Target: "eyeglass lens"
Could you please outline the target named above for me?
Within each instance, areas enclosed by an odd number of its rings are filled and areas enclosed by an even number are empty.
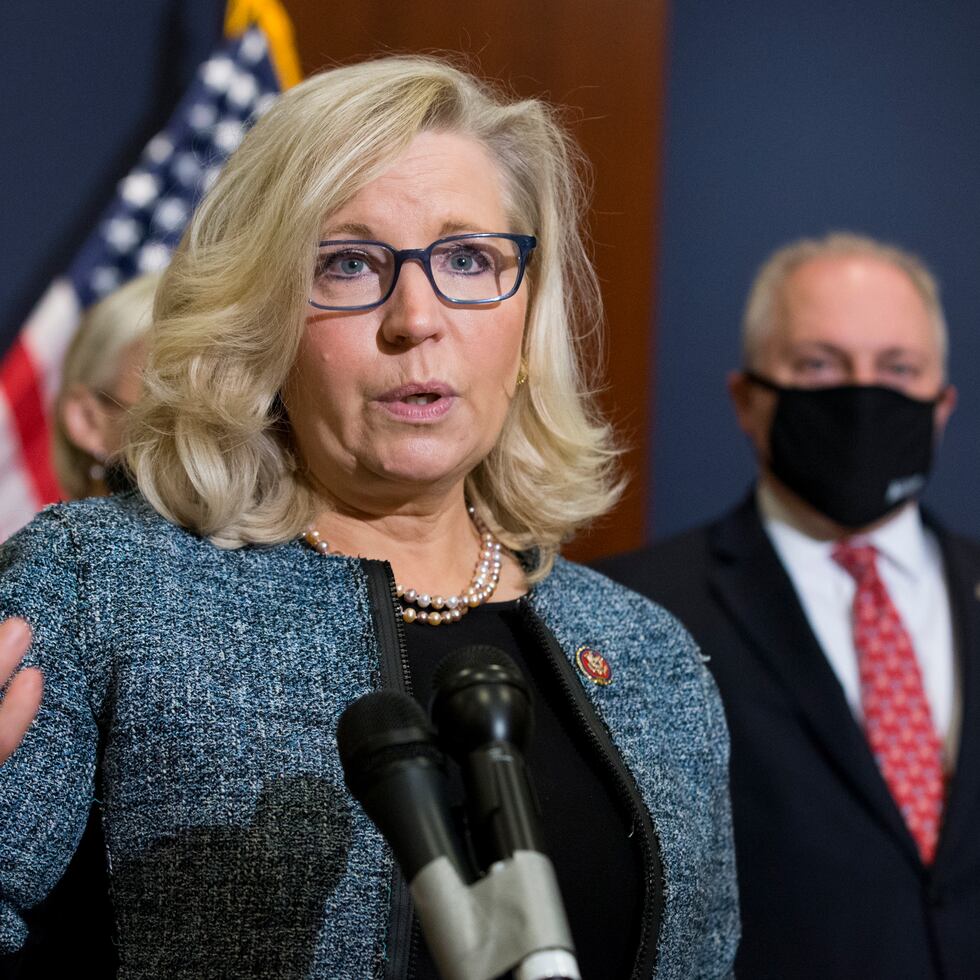
[[[431,274],[437,288],[446,300],[466,303],[492,300],[503,297],[512,290],[517,279],[520,263],[520,249],[517,243],[507,238],[487,237],[444,241],[432,248],[430,259]],[[388,294],[395,271],[395,255],[388,247],[372,243],[327,243],[320,246],[310,299],[321,306],[351,308],[375,304]]]

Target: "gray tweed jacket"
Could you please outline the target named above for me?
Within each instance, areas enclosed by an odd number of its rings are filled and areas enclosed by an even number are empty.
[[[333,734],[340,714],[354,698],[391,681],[371,578],[387,566],[341,557],[323,558],[299,543],[224,551],[160,518],[136,495],[50,507],[0,550],[0,616],[22,615],[36,633],[27,661],[43,668],[46,683],[41,713],[16,753],[0,771],[0,953],[16,949],[26,938],[21,912],[44,897],[63,873],[83,830],[93,797],[102,800],[121,962],[120,977],[364,978],[390,976],[398,956],[388,928],[397,879],[384,841],[345,789]],[[549,577],[533,589],[526,605],[560,655],[569,690],[613,755],[655,836],[661,907],[655,953],[657,978],[711,978],[729,975],[739,932],[727,782],[728,739],[717,694],[691,639],[665,611],[592,571],[560,559]],[[575,653],[583,644],[603,654],[612,668],[612,684],[599,687],[574,670]]]

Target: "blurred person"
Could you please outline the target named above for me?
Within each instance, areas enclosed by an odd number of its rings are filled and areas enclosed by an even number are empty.
[[[130,484],[117,458],[128,413],[141,393],[146,334],[151,324],[153,301],[161,273],[143,273],[87,310],[65,356],[60,390],[55,401],[51,456],[60,485],[69,500],[126,490]],[[79,950],[85,948],[87,968],[96,976],[113,976],[118,962],[112,939],[113,921],[99,803],[93,802],[84,833],[70,863],[50,895],[24,914],[29,936],[22,949],[0,958],[0,976],[3,980],[68,974],[76,968]],[[8,725],[0,715],[0,748],[0,761],[12,752],[37,709],[43,680],[36,668],[22,671],[19,680],[0,707],[12,713]],[[12,671],[29,640],[29,627],[14,618],[1,626],[0,647],[8,661],[0,682]]]
[[[980,546],[944,530],[917,502],[957,396],[946,374],[947,332],[935,279],[915,255],[855,234],[835,234],[780,248],[761,268],[749,294],[743,326],[743,369],[730,375],[729,389],[740,425],[754,446],[759,482],[739,508],[721,519],[639,552],[600,563],[608,574],[662,603],[685,623],[703,649],[722,694],[732,738],[731,785],[743,932],[735,973],[744,978],[963,978],[980,976],[980,839],[974,831],[980,810]]]
[[[94,792],[103,800],[122,976],[433,977],[436,973],[410,913],[409,894],[383,841],[345,788],[333,732],[346,705],[375,688],[407,691],[427,705],[435,666],[451,648],[490,643],[514,656],[533,694],[536,734],[527,755],[584,977],[729,976],[739,929],[726,776],[727,738],[716,690],[688,635],[662,609],[558,555],[560,543],[613,504],[619,492],[612,435],[587,394],[582,342],[601,322],[595,279],[577,228],[583,209],[571,145],[542,102],[510,100],[436,59],[390,58],[326,72],[291,89],[252,129],[195,215],[160,287],[143,394],[128,425],[125,458],[141,492],[48,508],[0,551],[0,614],[25,618],[34,633],[24,664],[43,670],[45,690],[37,720],[0,772],[0,947],[14,948],[23,938],[22,911],[44,895],[70,858]]]
[[[52,440],[52,457],[58,481],[69,500],[101,495],[111,490],[128,488],[124,471],[113,458],[121,447],[123,430],[129,409],[135,404],[141,389],[146,347],[145,335],[152,322],[153,299],[161,274],[156,272],[140,275],[96,304],[87,312],[66,353],[60,390],[55,403],[55,423]]]

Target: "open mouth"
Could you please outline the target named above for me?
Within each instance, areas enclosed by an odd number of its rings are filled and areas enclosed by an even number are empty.
[[[378,404],[392,416],[401,420],[416,423],[432,422],[447,416],[456,401],[456,393],[450,385],[438,380],[428,380],[421,382],[413,382],[388,391],[378,398]]]

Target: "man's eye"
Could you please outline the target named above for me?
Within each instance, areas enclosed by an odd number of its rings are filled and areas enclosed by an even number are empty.
[[[805,358],[797,361],[796,366],[797,371],[804,372],[816,372],[831,368],[831,362],[824,358]]]
[[[895,363],[885,367],[887,373],[904,378],[916,377],[920,372],[918,366],[906,363]]]

